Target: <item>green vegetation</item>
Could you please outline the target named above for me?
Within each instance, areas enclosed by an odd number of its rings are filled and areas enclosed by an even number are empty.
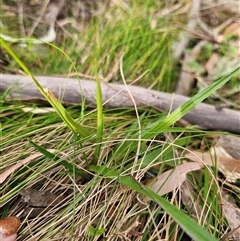
[[[65,35],[53,44],[35,46],[31,43],[23,49],[17,44],[9,46],[1,39],[1,46],[10,64],[4,69],[5,73],[20,69],[32,78],[53,109],[43,114],[36,112],[46,107],[22,102],[10,102],[6,100],[7,93],[1,93],[1,169],[5,170],[23,160],[29,158],[28,162],[18,168],[1,184],[0,213],[1,217],[22,212],[23,206],[19,201],[19,192],[24,188],[32,188],[56,193],[64,199],[46,211],[31,218],[25,217],[19,233],[19,240],[81,240],[116,240],[183,240],[212,241],[221,239],[228,225],[221,212],[221,200],[217,198],[219,188],[219,184],[212,179],[212,175],[206,167],[198,176],[194,172],[188,175],[189,182],[203,205],[200,216],[195,216],[182,202],[178,190],[162,196],[152,190],[149,181],[163,172],[184,163],[180,153],[193,146],[208,147],[209,136],[220,134],[198,129],[194,127],[182,127],[177,122],[197,105],[209,97],[213,97],[219,89],[227,93],[238,87],[237,68],[194,95],[189,101],[170,114],[147,108],[136,109],[132,108],[102,109],[102,101],[100,81],[112,73],[111,82],[122,82],[126,79],[127,84],[135,84],[173,93],[177,78],[176,64],[171,55],[171,48],[179,33],[175,28],[177,21],[176,15],[157,17],[156,11],[165,5],[149,1],[131,1],[129,8],[113,7],[106,9],[101,18],[95,16],[79,33],[71,26],[65,27]],[[72,72],[95,79],[98,84],[96,96],[97,108],[91,110],[85,103],[80,107],[64,107],[49,91],[40,86],[35,75],[71,75]],[[211,45],[206,45],[204,50],[209,57],[213,50]],[[16,30],[10,33],[18,35],[17,30],[8,24],[7,28]],[[7,13],[1,21],[7,20]],[[152,25],[156,20],[157,28]],[[25,107],[32,107],[30,111]]]

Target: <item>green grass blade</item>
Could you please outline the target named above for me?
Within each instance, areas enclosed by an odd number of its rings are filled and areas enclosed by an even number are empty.
[[[74,120],[63,106],[59,100],[55,97],[51,90],[47,88],[43,88],[43,89],[46,94],[48,98],[47,98],[49,102],[54,108],[58,114],[61,118],[73,132],[80,134],[83,137],[89,137],[90,135],[90,133],[85,128],[80,125]]]
[[[185,103],[174,111],[167,117],[163,120],[160,121],[162,122],[152,124],[152,126],[143,134],[143,138],[152,138],[158,133],[172,125],[181,118],[185,115],[192,110],[200,103],[220,88],[239,72],[240,68],[240,66],[233,71],[229,74],[221,78],[208,87],[207,87],[203,90],[191,98]]]
[[[167,201],[149,188],[145,186],[141,185],[137,188],[136,187],[138,183],[134,180],[132,178],[128,177],[125,179],[124,177],[120,179],[120,183],[132,188],[138,192],[143,194],[147,197],[156,202],[172,217],[189,236],[195,240],[200,241],[217,241],[217,239],[212,235],[204,228],[199,225],[195,220],[191,218],[183,212],[178,209],[178,208]]]
[[[73,164],[63,160],[59,162],[59,164],[65,167],[68,171],[72,173],[74,172],[78,175],[81,176],[87,180],[89,180],[90,179],[90,175],[84,172],[78,168]],[[57,155],[50,152],[48,150],[41,146],[30,140],[29,139],[30,144],[38,151],[44,155],[46,157],[55,160],[59,160],[59,157]]]
[[[225,84],[234,76],[239,72],[240,68],[240,66],[233,71],[229,74],[221,78],[208,87],[203,90],[202,91],[191,98],[185,103],[170,114],[166,117],[164,118],[160,117],[160,120],[158,120],[148,126],[142,130],[142,138],[145,139],[152,139],[158,134],[167,130],[172,125],[181,118],[196,107],[196,106],[213,93]],[[117,150],[120,154],[119,158],[121,159],[122,158],[121,153],[126,153],[126,151],[130,152],[136,149],[137,145],[137,142],[133,142],[133,141],[130,142],[126,141],[125,143],[121,143],[121,147]],[[132,135],[132,139],[138,139],[138,133]]]
[[[195,220],[191,218],[183,212],[181,211],[175,206],[170,203],[146,186],[141,184],[133,178],[129,176],[121,176],[117,170],[113,170],[102,166],[100,167],[95,166],[91,166],[90,169],[95,172],[99,175],[104,177],[113,179],[115,178],[122,184],[134,190],[148,198],[158,203],[180,226],[189,236],[195,240],[200,241],[217,241],[217,239],[213,236],[204,228],[199,225]]]
[[[83,127],[74,120],[67,111],[62,105],[61,102],[56,99],[49,89],[45,89],[41,86],[37,80],[32,74],[31,72],[25,65],[17,56],[2,38],[0,38],[0,44],[12,57],[17,63],[24,71],[34,82],[39,90],[46,99],[53,107],[65,123],[72,131],[77,133],[86,138],[90,137],[90,133]]]
[[[96,147],[95,160],[95,164],[96,164],[98,159],[100,155],[101,146],[103,131],[103,110],[102,95],[101,84],[100,80],[98,76],[96,65],[95,63],[95,68],[96,86],[96,92],[97,110],[97,133],[96,140],[97,144]]]

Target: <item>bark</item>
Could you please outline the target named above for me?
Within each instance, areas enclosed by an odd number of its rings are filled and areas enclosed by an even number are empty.
[[[173,111],[187,101],[190,98],[176,94],[175,95],[167,93],[151,90],[136,86],[131,85],[127,86],[119,84],[112,84],[101,82],[103,102],[104,107],[108,108],[127,107],[134,107],[133,99],[138,107],[143,106],[154,108],[160,111]],[[66,78],[43,76],[36,76],[37,79],[42,86],[50,88],[56,97],[58,97],[64,104],[71,105],[81,105],[83,99],[87,105],[91,107],[96,107],[96,81]],[[220,130],[240,134],[240,112],[225,108],[219,110],[214,106],[200,102],[193,110],[183,117],[184,120],[193,125],[197,125],[201,128],[209,130]],[[38,90],[29,76],[7,75],[3,74],[0,78],[0,92],[7,92],[9,99],[17,100],[30,101],[44,100],[44,98]],[[131,93],[132,97],[130,97],[129,92]]]

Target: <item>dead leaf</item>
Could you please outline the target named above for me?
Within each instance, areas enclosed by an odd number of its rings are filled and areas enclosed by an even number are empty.
[[[190,213],[196,217],[200,217],[202,212],[202,208],[199,201],[198,196],[195,191],[191,183],[187,180],[185,180],[182,184],[180,188],[181,194],[181,199],[184,205],[188,211],[188,213]]]
[[[186,158],[192,161],[197,162],[205,164],[203,165],[213,166],[213,162],[212,158],[209,153],[203,153],[199,151],[192,151],[188,153],[186,153],[185,158]]]
[[[213,53],[211,57],[210,57],[205,65],[205,68],[208,74],[211,74],[213,69],[214,69],[214,67],[219,59],[219,54],[217,53]]]
[[[186,154],[185,157],[193,161],[205,164],[206,165],[211,167],[216,166],[220,172],[221,172],[225,175],[226,179],[226,181],[235,183],[239,178],[240,180],[240,160],[232,158],[229,154],[228,154],[220,147],[215,146],[217,147],[212,148],[210,152],[200,153],[202,152],[196,151],[192,151]]]
[[[30,112],[34,114],[43,114],[48,113],[55,112],[54,108],[49,107],[48,109],[48,107],[42,108],[37,108],[25,107],[21,109],[25,112]]]
[[[186,180],[186,176],[189,172],[201,169],[203,166],[203,164],[199,162],[188,162],[178,166],[174,169],[169,170],[163,173],[152,181],[149,185],[150,187],[151,185],[152,190],[156,192],[160,195],[164,195],[180,187],[182,183]]]
[[[229,36],[229,34],[233,36],[235,36],[239,38],[240,36],[240,27],[239,23],[235,22],[234,22],[228,26],[225,30],[223,34],[227,37],[228,34]]]
[[[32,155],[24,159],[19,161],[19,162],[12,166],[7,169],[1,173],[0,174],[0,184],[1,184],[5,181],[7,177],[13,173],[15,171],[21,167],[34,160],[38,158],[39,157],[43,156],[43,154],[39,153]],[[52,153],[56,152],[56,150],[54,149],[48,149],[48,151]]]
[[[231,235],[233,236],[234,240],[239,241],[240,239],[240,209],[235,207],[234,206],[234,205],[229,202],[225,196],[223,196],[222,199],[223,204],[222,207],[223,208],[223,212],[228,222],[229,226],[233,232],[232,233]]]

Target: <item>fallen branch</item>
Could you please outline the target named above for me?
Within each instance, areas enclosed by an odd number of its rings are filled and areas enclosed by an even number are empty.
[[[148,106],[156,109],[160,111],[173,111],[188,100],[188,97],[151,90],[136,86],[126,86],[119,84],[111,84],[103,82],[101,84],[104,107],[108,108],[125,107],[133,107],[133,103],[127,91],[128,88],[138,107],[143,106]],[[38,76],[36,78],[42,86],[50,88],[56,97],[58,97],[64,104],[71,105],[81,105],[83,99],[87,105],[91,107],[96,107],[96,85],[95,81],[62,78],[58,77]],[[183,117],[184,120],[193,125],[197,125],[201,128],[209,130],[220,130],[240,134],[240,112],[224,108],[220,110],[211,105],[202,103],[198,105],[193,110]],[[0,92],[7,92],[9,98],[13,100],[31,101],[38,100],[45,100],[29,76],[10,75],[6,75],[1,75]]]

